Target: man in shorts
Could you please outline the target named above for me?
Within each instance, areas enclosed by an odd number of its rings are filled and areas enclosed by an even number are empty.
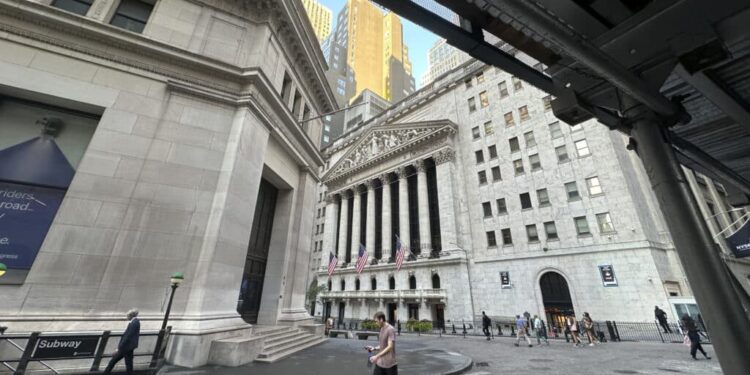
[[[376,365],[372,375],[398,375],[396,358],[395,343],[395,328],[386,322],[386,318],[384,312],[377,312],[374,316],[374,320],[380,328],[379,339],[379,345],[376,347],[369,346],[365,348],[370,352],[375,351],[380,351],[370,357],[370,362]]]

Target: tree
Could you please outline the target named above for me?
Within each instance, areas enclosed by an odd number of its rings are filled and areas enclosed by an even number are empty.
[[[313,281],[310,286],[306,294],[306,299],[309,311],[313,311],[313,306],[315,303],[320,292],[327,291],[327,285],[317,285],[317,281]]]

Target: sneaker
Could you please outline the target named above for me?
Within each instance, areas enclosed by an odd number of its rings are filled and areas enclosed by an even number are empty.
[[[594,343],[590,343],[589,346],[593,347],[594,345]]]
[[[708,360],[711,360],[711,357],[710,356],[706,356],[707,361]]]
[[[529,344],[528,347],[533,347],[533,345]]]
[[[514,346],[518,347],[520,345],[518,343],[514,343]]]

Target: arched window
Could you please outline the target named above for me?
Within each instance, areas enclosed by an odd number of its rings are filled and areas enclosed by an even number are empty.
[[[416,289],[417,289],[417,284],[416,277],[413,275],[409,277],[409,288],[413,290]]]
[[[395,279],[392,275],[389,279],[389,289],[391,290],[395,290]]]
[[[377,290],[377,281],[375,277],[371,278],[371,290]]]
[[[355,279],[355,290],[358,291],[360,290],[360,281],[357,277],[357,279]]]
[[[440,289],[440,278],[438,274],[433,274],[432,279],[432,288],[435,289]]]
[[[345,286],[346,286],[345,280],[342,279],[340,283],[340,285],[341,289],[339,290],[343,291],[345,290]]]
[[[327,285],[327,289],[328,291],[332,291],[332,284],[331,280],[328,280]]]

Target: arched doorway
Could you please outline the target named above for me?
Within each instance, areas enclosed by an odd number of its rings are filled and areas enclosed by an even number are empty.
[[[562,332],[565,327],[565,316],[574,315],[574,309],[567,281],[562,275],[556,272],[550,271],[542,275],[539,282],[547,321],[550,329],[557,326],[558,332]]]

